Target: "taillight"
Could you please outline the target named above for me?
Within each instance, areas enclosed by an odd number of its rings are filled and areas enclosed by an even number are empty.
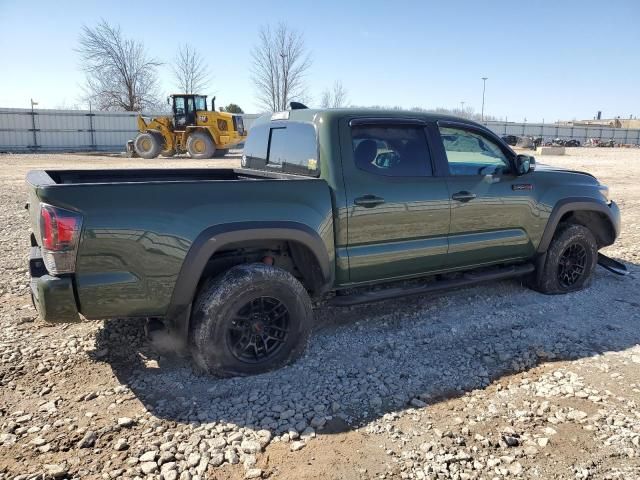
[[[72,273],[75,269],[76,256],[79,237],[82,225],[82,216],[78,213],[41,203],[40,214],[40,231],[42,242],[42,252],[43,260],[48,271],[52,274]]]

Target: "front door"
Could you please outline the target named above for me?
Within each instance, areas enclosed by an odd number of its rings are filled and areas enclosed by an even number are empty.
[[[176,130],[184,130],[187,126],[196,124],[196,111],[194,103],[194,96],[174,96],[174,126]]]
[[[347,248],[350,284],[406,277],[443,269],[447,257],[450,214],[450,202],[446,182],[435,176],[424,122],[410,119],[358,119],[343,122],[341,130],[342,162],[347,199]]]
[[[180,96],[176,96],[174,99],[174,103],[173,107],[174,113],[174,126],[176,130],[184,130],[187,124],[186,113],[186,104],[185,97]]]
[[[535,248],[527,232],[538,230],[541,219],[538,213],[533,175],[516,176],[511,152],[490,135],[482,129],[468,124],[439,122],[439,132],[448,166],[447,184],[451,195],[451,224],[449,238],[449,258],[447,263],[452,267],[474,266],[518,259],[528,258],[534,254]]]

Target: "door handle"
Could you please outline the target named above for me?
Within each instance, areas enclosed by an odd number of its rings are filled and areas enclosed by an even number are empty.
[[[385,201],[383,198],[372,195],[365,195],[354,199],[354,203],[359,206],[367,208],[371,208],[384,203]]]
[[[453,194],[451,198],[454,200],[462,202],[467,202],[471,200],[476,198],[476,194],[466,191],[463,191]]]

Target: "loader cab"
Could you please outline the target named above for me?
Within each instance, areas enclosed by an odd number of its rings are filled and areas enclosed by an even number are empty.
[[[174,118],[174,128],[177,130],[184,130],[187,126],[196,125],[197,120],[196,115],[197,111],[207,111],[207,97],[202,95],[182,94],[175,94],[170,96],[171,100]]]

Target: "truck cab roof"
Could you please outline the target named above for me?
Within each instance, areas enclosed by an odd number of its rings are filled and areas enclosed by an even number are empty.
[[[266,114],[258,118],[254,123],[275,120],[285,120],[315,122],[321,118],[329,121],[346,117],[361,117],[408,118],[422,120],[431,122],[444,121],[454,121],[464,123],[476,124],[478,123],[459,117],[428,112],[407,110],[372,108],[310,108],[308,109],[298,109],[288,110]]]

